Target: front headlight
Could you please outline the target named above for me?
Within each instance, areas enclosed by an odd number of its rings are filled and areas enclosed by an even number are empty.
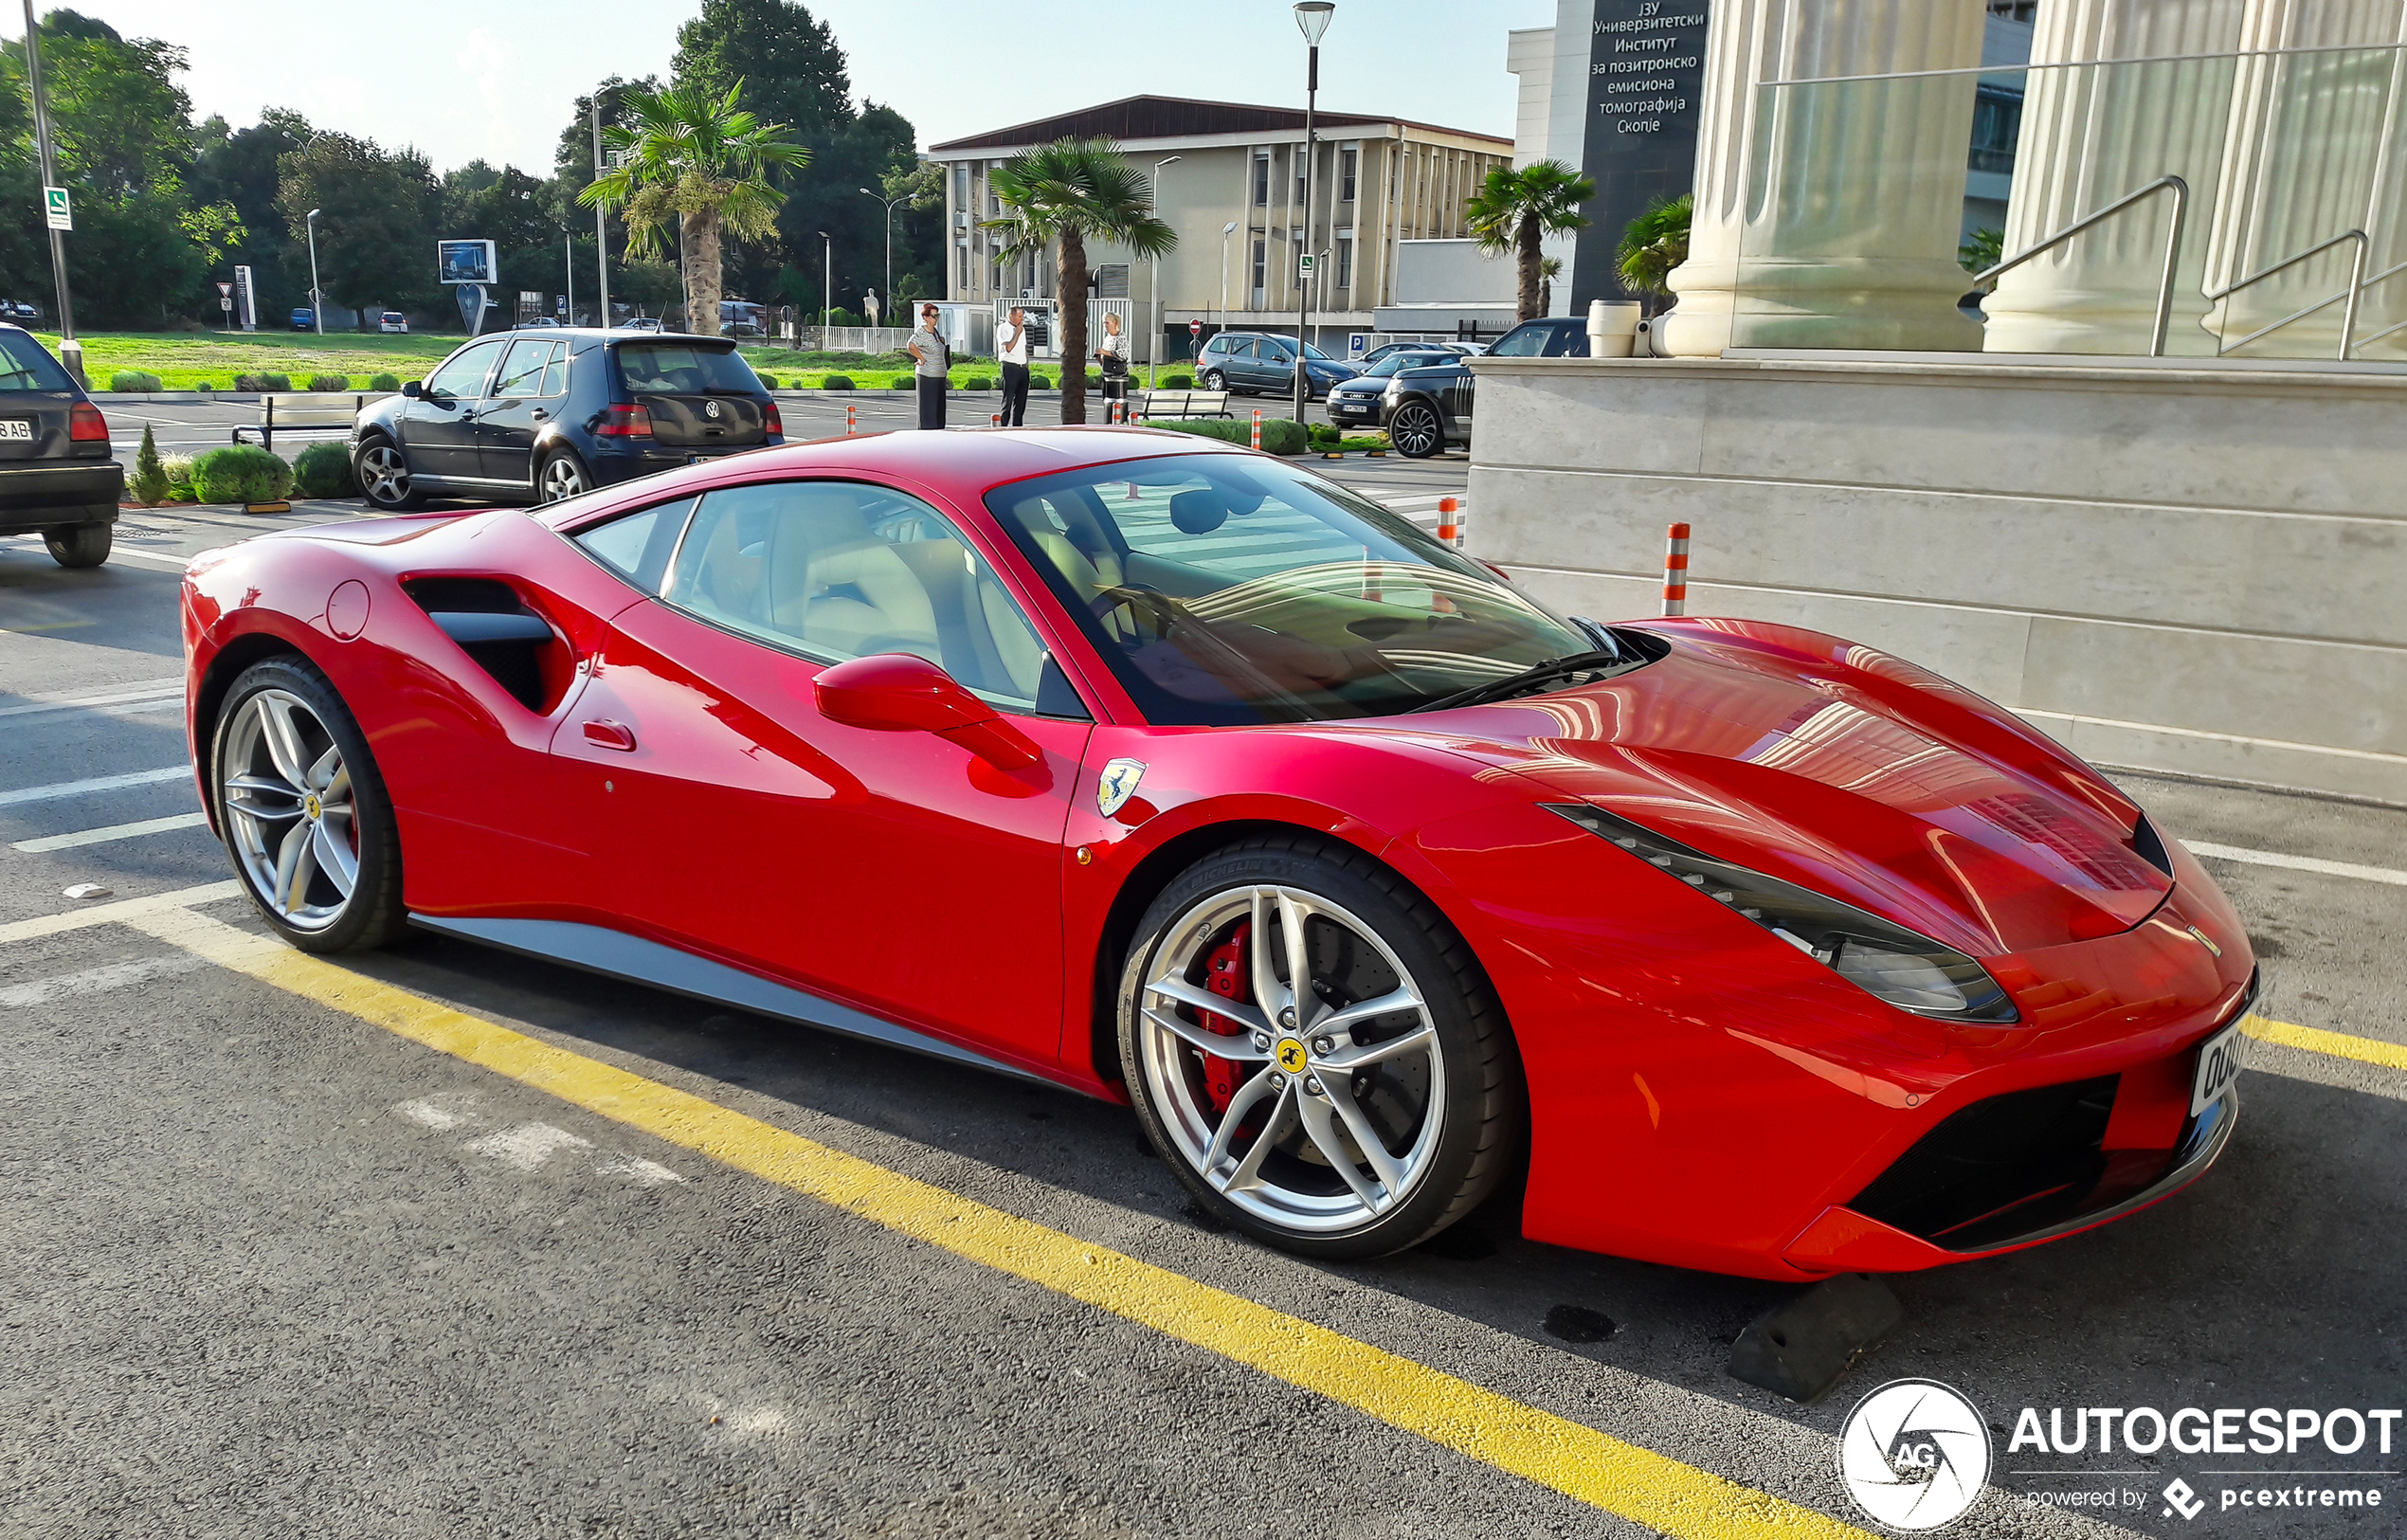
[[[1737,912],[1889,1005],[1931,1019],[1995,1024],[2019,1019],[2014,1002],[1976,960],[1919,933],[1824,895],[1710,856],[1587,804],[1541,805]]]

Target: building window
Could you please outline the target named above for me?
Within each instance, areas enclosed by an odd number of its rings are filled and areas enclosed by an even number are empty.
[[[1354,243],[1351,235],[1339,235],[1335,243],[1335,265],[1334,287],[1341,290],[1350,289],[1352,273]]]
[[[1308,195],[1306,179],[1309,161],[1303,147],[1299,147],[1294,155],[1295,182],[1294,202],[1302,206]]]
[[[969,284],[969,250],[966,244],[957,247],[958,255],[958,284],[966,297]]]
[[[1982,84],[1977,91],[1968,169],[1981,172],[2013,172],[2023,99],[2020,91]]]
[[[1351,203],[1357,199],[1358,149],[1348,148],[1341,151],[1340,201]]]
[[[1258,207],[1267,206],[1270,181],[1270,159],[1268,154],[1257,154],[1254,163],[1253,202]]]
[[[1252,288],[1258,292],[1265,288],[1267,244],[1266,240],[1257,239],[1253,244],[1252,275]]]

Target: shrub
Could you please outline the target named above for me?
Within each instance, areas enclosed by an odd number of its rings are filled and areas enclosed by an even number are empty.
[[[271,501],[287,496],[293,483],[293,468],[275,454],[255,444],[228,444],[208,451],[191,462],[191,482],[198,500],[207,503],[252,503]]]
[[[369,380],[368,389],[372,391],[389,392],[397,392],[401,387],[401,382],[395,374],[388,371],[376,373]]]
[[[311,444],[298,456],[293,467],[294,485],[302,497],[314,498],[332,498],[356,496],[358,490],[353,480],[350,458],[342,444],[329,441]]]
[[[163,458],[162,466],[167,487],[165,500],[171,503],[189,504],[196,501],[196,496],[191,481],[191,458],[184,456]]]
[[[1187,373],[1173,373],[1165,377],[1161,389],[1179,390],[1192,390],[1196,387],[1193,376]]]
[[[1029,390],[1053,390],[1055,382],[1053,378],[1032,370],[1029,376]]]
[[[1250,420],[1194,419],[1155,421],[1149,426],[1209,437],[1250,447],[1252,427]],[[1305,428],[1292,420],[1283,418],[1265,418],[1262,424],[1262,448],[1266,453],[1288,456],[1303,453],[1309,444]]]
[[[309,378],[308,389],[314,392],[342,392],[351,390],[351,382],[348,376],[336,374],[316,374]]]
[[[163,387],[159,375],[142,371],[121,370],[112,373],[110,389],[114,392],[148,392],[160,390]]]
[[[827,390],[852,390],[857,388],[854,381],[849,377],[840,373],[832,373],[825,376],[821,389]]]
[[[134,473],[128,482],[129,491],[142,507],[154,507],[167,499],[169,485],[168,476],[157,450],[152,426],[146,424],[136,460]]]
[[[780,388],[777,377],[773,374],[763,372],[758,372],[757,377],[765,390],[773,391]]]
[[[962,389],[972,391],[986,391],[996,389],[996,381],[990,377],[980,375],[972,375],[965,379]]]
[[[898,391],[916,391],[916,379],[914,374],[907,373],[900,373],[894,376],[890,388]]]
[[[1315,423],[1308,426],[1309,441],[1312,447],[1318,449],[1335,447],[1343,438],[1341,431],[1331,425]]]
[[[253,393],[266,393],[288,392],[292,390],[289,376],[276,372],[240,373],[235,376],[233,388],[237,392]]]
[[[204,380],[197,383],[194,388],[197,392],[214,392],[217,388],[213,382]]]

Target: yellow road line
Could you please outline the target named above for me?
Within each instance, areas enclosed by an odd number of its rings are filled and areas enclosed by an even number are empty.
[[[2320,1054],[2346,1059],[2407,1072],[2407,1046],[2253,1016],[2244,1019],[2241,1029],[2249,1036],[2262,1042]]]
[[[767,1181],[771,1181],[968,1259],[1027,1280],[1254,1368],[1469,1457],[1681,1540],[1872,1540],[1865,1531],[1520,1403],[1340,1333],[948,1191],[624,1071],[422,998],[199,914],[144,911],[127,923],[221,966],[363,1020]]]

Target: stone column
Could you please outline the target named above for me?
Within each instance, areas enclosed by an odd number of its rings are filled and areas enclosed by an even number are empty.
[[[2407,0],[2249,0],[2241,45],[2250,50],[2309,50],[2239,61],[2223,167],[2208,234],[2205,286],[2217,290],[2353,227],[2369,234],[2368,277],[2407,258],[2398,179],[2407,166],[2407,115],[2400,99],[2407,50],[2382,46],[2407,41]],[[2344,246],[2253,285],[2214,307],[2204,318],[2208,328],[2232,342],[2347,287],[2353,251]],[[2344,307],[2333,304],[2239,350],[2240,356],[2334,357],[2339,347]],[[2364,336],[2407,317],[2407,273],[2369,292],[2354,335]],[[2401,332],[2359,356],[2400,356],[2407,334]]]
[[[1967,286],[1957,257],[1976,77],[1966,74],[1914,81],[1872,81],[1764,90],[1765,82],[1975,67],[1979,63],[1985,11],[1981,0],[1720,0],[1714,7],[1705,82],[1690,259],[1669,278],[1680,299],[1666,320],[1666,344],[1674,354],[1713,356],[1731,346],[1969,351],[1979,346],[1979,329],[1955,307]]]
[[[2251,0],[2040,0],[2003,245],[2008,253],[2022,250],[2161,176],[2181,174],[2191,189],[2190,227],[2177,274],[2168,354],[2211,354],[2215,344],[2201,329],[2206,216],[2222,167],[2235,66],[2230,60],[2140,63],[2097,62],[2235,51]],[[2146,354],[2153,328],[2172,200],[2162,194],[2005,275],[1985,303],[1985,349],[1990,352]]]

